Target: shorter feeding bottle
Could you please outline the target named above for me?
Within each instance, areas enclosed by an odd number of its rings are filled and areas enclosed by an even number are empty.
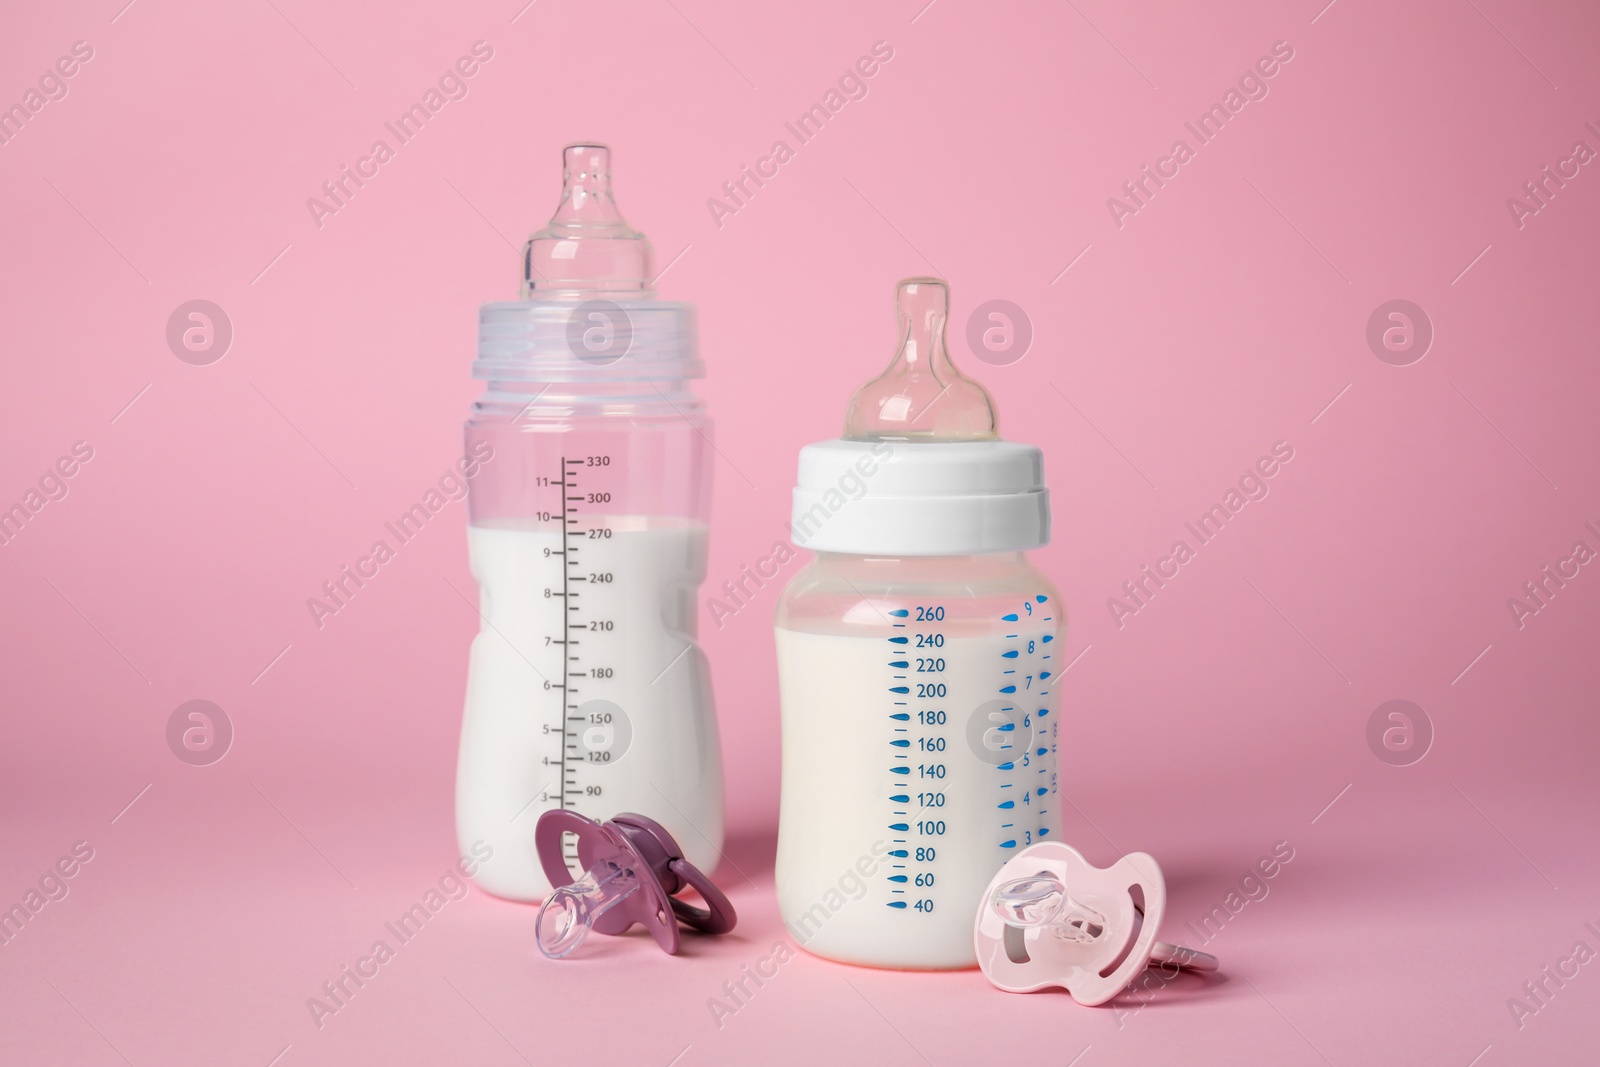
[[[940,279],[909,279],[898,287],[899,350],[886,373],[863,386],[851,402],[844,439],[808,445],[801,451],[792,525],[793,540],[818,555],[788,586],[777,607],[776,634],[782,720],[782,785],[776,878],[781,916],[796,941],[817,955],[855,964],[906,969],[949,969],[973,966],[972,909],[995,872],[1013,855],[1058,831],[1055,682],[1064,617],[1056,589],[1022,555],[1049,540],[1049,509],[1039,448],[997,439],[993,405],[984,388],[957,372],[944,346],[949,291]]]

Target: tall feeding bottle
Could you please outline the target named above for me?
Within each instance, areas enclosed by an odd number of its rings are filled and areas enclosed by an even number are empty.
[[[456,820],[462,854],[487,857],[474,877],[487,892],[514,900],[538,900],[551,890],[535,847],[535,826],[542,812],[563,807],[601,821],[621,812],[645,813],[666,827],[695,866],[711,871],[720,855],[723,829],[722,769],[707,661],[696,642],[696,592],[706,573],[711,471],[710,422],[688,382],[702,374],[692,305],[655,300],[651,246],[622,217],[612,196],[608,148],[584,143],[564,149],[564,189],[554,217],[525,244],[522,300],[482,305],[474,376],[488,383],[465,427],[467,456],[478,468],[470,488],[469,555],[480,590],[481,630],[472,643],[457,773]]]
[[[1023,555],[1049,540],[1049,508],[1038,448],[998,439],[993,403],[984,388],[956,371],[944,344],[949,292],[942,280],[921,278],[902,281],[897,291],[898,349],[888,370],[859,389],[848,408],[845,437],[804,447],[793,502],[793,539],[817,556],[787,587],[777,608],[776,633],[782,719],[782,784],[776,878],[781,916],[796,941],[815,954],[855,964],[910,969],[959,968],[976,964],[971,925],[974,905],[1004,861],[1040,839],[1058,835],[1056,679],[1064,618],[1056,589]]]

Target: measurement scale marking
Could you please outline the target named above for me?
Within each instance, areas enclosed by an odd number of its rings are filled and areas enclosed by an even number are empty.
[[[569,573],[572,562],[569,553],[569,527],[577,520],[569,518],[561,525],[562,538],[561,545],[563,556],[568,565],[562,568],[562,598],[566,597],[568,587]],[[568,608],[562,615],[562,639],[564,648],[570,636],[570,612],[574,611],[570,601],[566,601]],[[561,468],[563,493],[571,481],[573,473],[567,468],[576,461],[566,459],[563,455]],[[567,745],[563,744],[560,751],[560,767],[564,785],[567,772]],[[559,798],[559,805],[563,810],[568,807],[566,796],[575,791],[564,788]],[[561,730],[565,740],[569,740],[570,731],[565,722],[560,722]],[[564,697],[568,695],[568,685],[561,685]],[[575,852],[575,839],[569,839],[572,845]],[[568,507],[566,512],[571,513],[576,509]]]

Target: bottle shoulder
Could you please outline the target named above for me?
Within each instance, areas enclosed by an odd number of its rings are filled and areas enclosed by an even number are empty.
[[[985,628],[999,627],[1009,614],[1037,628],[1060,629],[1064,621],[1060,595],[1053,582],[1020,553],[997,556],[878,558],[820,554],[795,575],[778,599],[774,623],[781,629],[815,632],[878,632],[935,620],[949,626]]]

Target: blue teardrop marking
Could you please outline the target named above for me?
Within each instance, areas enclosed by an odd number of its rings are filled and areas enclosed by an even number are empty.
[[[1052,672],[1046,671],[1042,671],[1039,676],[1041,681],[1050,677]]]
[[[899,909],[905,909],[908,904],[904,901],[893,901],[888,903],[888,907]]]
[[[890,773],[901,775],[909,775],[909,767],[890,767]]]
[[[1015,802],[1010,800],[1002,802],[998,806],[999,809],[1011,809],[1015,807]]]
[[[1044,595],[1036,595],[1036,602],[1042,604],[1048,601],[1048,597]]]
[[[1007,722],[995,728],[997,732],[1009,732],[1015,730],[1015,724],[1013,723]]]
[[[895,609],[888,612],[891,617],[904,618],[909,616],[909,609]]]
[[[1002,693],[1015,693],[1018,689],[1013,685],[1002,687],[999,691]]]
[[[894,637],[890,637],[888,640],[892,643],[903,645],[908,644],[910,638],[903,636],[898,636]]]
[[[1050,713],[1050,709],[1046,708],[1040,708],[1036,714],[1037,717],[1042,718],[1046,716]]]
[[[1038,833],[1041,838],[1047,836],[1049,833],[1049,828],[1041,827]]]
[[[1013,622],[1019,621],[1019,615],[1016,613],[1013,613],[1002,616],[1002,621]]]
[[[909,803],[909,794],[896,794],[889,797],[892,802],[899,803]]]
[[[910,740],[900,739],[890,741],[890,743],[893,747],[902,748],[909,748],[910,744]]]
[[[1054,635],[1045,635],[1041,638],[1043,643],[1051,643],[1054,639]]]
[[[996,769],[1001,770],[1013,770],[1015,765],[1014,762],[1004,762],[1006,763],[999,764]]]
[[[907,823],[897,823],[895,824],[889,824],[889,829],[899,832],[906,832],[909,828]]]
[[[1017,650],[1013,650],[1002,653],[1002,658],[1011,659],[1016,659],[1019,654]]]
[[[1016,847],[1016,841],[1014,839],[1001,842],[1000,847],[1005,848],[1012,848]]]
[[[899,850],[890,850],[886,855],[897,858],[906,858],[908,855],[908,850],[901,849]]]
[[[910,717],[909,713],[892,713],[889,717],[895,721],[908,721]]]
[[[905,883],[908,881],[908,876],[904,875],[892,875],[887,878],[890,882]]]
[[[900,660],[898,661],[890,661],[888,665],[892,668],[900,669],[904,669],[909,666],[909,662],[905,660]]]
[[[909,690],[909,686],[898,686],[896,687],[890,687],[888,691],[898,694],[908,694]]]
[[[1036,792],[1036,795],[1042,796],[1046,794],[1047,790],[1045,787],[1039,787]]]
[[[1036,750],[1036,755],[1041,756],[1045,755],[1049,749],[1041,746]]]

